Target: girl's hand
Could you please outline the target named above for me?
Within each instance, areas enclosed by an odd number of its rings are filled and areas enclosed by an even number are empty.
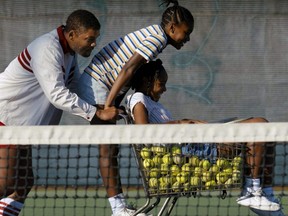
[[[180,119],[180,124],[203,124],[208,122],[200,120],[186,119],[182,119],[181,121]]]

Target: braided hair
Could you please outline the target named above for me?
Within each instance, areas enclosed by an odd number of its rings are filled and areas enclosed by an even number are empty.
[[[171,22],[175,24],[179,24],[183,22],[187,23],[193,31],[194,25],[194,20],[193,16],[189,10],[179,5],[178,0],[162,0],[162,4],[161,5],[165,4],[167,8],[164,12],[162,16],[162,18],[161,25],[163,29],[167,24],[171,23]],[[173,6],[168,7],[172,2]]]
[[[166,71],[162,64],[162,60],[158,59],[154,61],[151,61],[142,65],[136,72],[131,81],[131,87],[133,90],[138,88],[143,85],[143,81],[146,77],[147,82],[149,82],[152,84],[155,80],[159,79],[162,70]]]

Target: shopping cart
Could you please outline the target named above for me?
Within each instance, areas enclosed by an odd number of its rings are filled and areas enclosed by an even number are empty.
[[[148,213],[158,205],[163,197],[165,200],[157,215],[170,215],[179,197],[195,197],[202,192],[206,192],[219,191],[219,195],[223,200],[227,194],[227,190],[240,189],[242,185],[242,173],[244,166],[244,159],[242,158],[244,151],[244,145],[240,143],[181,143],[179,144],[173,144],[165,145],[161,144],[155,145],[137,145],[133,145],[133,149],[140,172],[142,178],[144,190],[147,198],[146,202],[142,207],[138,209],[135,215],[139,213]],[[130,115],[121,115],[127,125],[132,123]],[[228,121],[234,122],[238,121],[233,118]]]

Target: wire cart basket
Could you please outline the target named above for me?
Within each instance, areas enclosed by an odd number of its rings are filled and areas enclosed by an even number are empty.
[[[144,206],[137,211],[137,213],[147,213],[157,206],[160,202],[161,198],[166,198],[164,203],[158,214],[159,216],[165,214],[169,216],[179,197],[196,197],[197,193],[204,191],[220,191],[222,199],[226,198],[227,190],[238,189],[242,187],[242,174],[244,165],[242,156],[243,154],[243,144],[227,143],[187,143],[185,144],[155,145],[133,145],[134,152],[137,160],[136,160],[140,171],[147,200]],[[154,203],[150,204],[152,198],[156,199]]]
[[[164,214],[168,216],[170,215],[179,197],[196,197],[197,193],[204,191],[210,192],[219,190],[221,199],[225,199],[228,190],[239,189],[242,187],[244,166],[245,146],[243,143],[180,143],[178,144],[159,144],[155,145],[147,144],[133,145],[133,150],[136,157],[137,166],[139,167],[145,193],[147,198],[146,202],[134,215],[141,213],[148,213],[160,203],[162,197],[166,199],[158,213],[159,216]],[[122,115],[121,118],[123,118],[126,124],[130,124],[132,121],[130,116]],[[150,205],[152,199],[156,200]],[[233,123],[233,121],[228,122]]]

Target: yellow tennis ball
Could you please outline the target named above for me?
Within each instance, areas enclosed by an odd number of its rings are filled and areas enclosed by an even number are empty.
[[[172,190],[175,192],[180,192],[181,190],[181,188],[182,184],[180,182],[176,181],[172,186]]]
[[[201,178],[203,182],[207,182],[212,180],[212,173],[208,171],[204,171],[202,174],[202,178]]]
[[[191,164],[190,163],[186,163],[182,165],[181,170],[185,172],[191,172],[192,171]]]
[[[233,170],[232,174],[232,178],[233,182],[239,182],[241,179],[241,172],[238,170]]]
[[[188,178],[188,176],[187,172],[181,172],[177,174],[176,179],[179,183],[183,184],[183,183],[187,182]]]
[[[228,180],[229,176],[228,177],[227,173],[223,172],[220,172],[216,174],[216,179],[218,184],[223,184]]]
[[[195,176],[200,177],[202,174],[202,168],[200,167],[195,167],[194,170],[193,176]]]
[[[217,183],[213,180],[206,182],[205,185],[205,189],[207,189],[208,190],[213,188],[217,186]]]
[[[160,170],[157,168],[152,168],[147,174],[148,176],[152,178],[152,177],[156,178],[159,177],[160,173]]]
[[[167,174],[169,171],[169,165],[167,164],[162,163],[160,166],[160,170],[161,174]]]
[[[230,165],[228,161],[226,159],[220,158],[218,160],[217,158],[216,164],[219,168],[220,166],[220,169],[223,169],[229,166]]]
[[[170,164],[174,161],[172,161],[172,157],[170,153],[166,154],[165,154],[162,159],[163,163],[166,164]]]
[[[210,167],[209,171],[213,173],[213,174],[217,174],[220,170],[219,166],[218,166],[215,164],[214,164]]]
[[[176,154],[172,156],[172,159],[175,164],[183,164],[184,160],[184,156],[183,158],[182,156],[177,154],[176,156]]]
[[[154,167],[154,163],[152,159],[145,159],[144,158],[143,163],[144,168],[149,169]]]
[[[167,152],[166,147],[162,146],[152,146],[151,149],[154,154],[157,154],[162,155],[166,153]]]
[[[230,178],[226,180],[225,185],[226,188],[230,188],[233,183],[233,182],[232,178]]]
[[[225,172],[230,178],[232,175],[233,170],[232,167],[228,167],[224,169],[223,168],[223,172]]]
[[[159,155],[155,155],[152,159],[154,163],[154,164],[156,167],[161,165],[162,163],[162,157]]]
[[[179,146],[173,146],[171,149],[171,154],[174,155],[181,155],[182,151],[181,152],[181,147]]]
[[[190,178],[190,182],[191,186],[197,186],[197,187],[201,185],[201,181],[200,177],[194,176]]]
[[[170,167],[170,172],[172,176],[175,176],[181,171],[179,167],[177,166],[179,165],[175,165],[175,164]]]
[[[199,166],[203,168],[202,169],[206,171],[207,169],[208,171],[211,165],[209,161],[210,160],[204,159],[200,161]]]
[[[159,183],[157,178],[150,178],[148,182],[149,187],[153,188],[157,188],[158,187],[158,183]]]
[[[196,156],[191,156],[188,161],[189,161],[190,164],[194,167],[198,167],[200,162],[200,159]]]
[[[141,149],[140,154],[142,158],[142,159],[146,159],[151,157],[151,149],[147,147],[145,147]]]

